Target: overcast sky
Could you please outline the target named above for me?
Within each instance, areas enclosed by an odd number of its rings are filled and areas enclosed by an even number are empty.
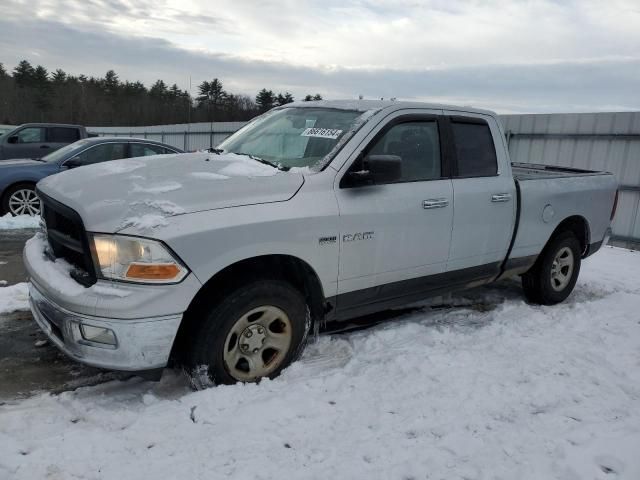
[[[100,76],[114,68],[122,80],[139,80],[148,85],[159,78],[187,89],[191,75],[193,88],[204,79],[220,78],[227,90],[252,96],[262,87],[293,93],[298,98],[307,93],[321,93],[325,98],[392,97],[471,105],[506,112],[613,111],[640,109],[640,0],[471,1],[461,0],[324,0],[318,1],[166,0],[1,0],[0,27],[0,61],[11,69],[23,58],[51,69],[60,68],[72,73]]]

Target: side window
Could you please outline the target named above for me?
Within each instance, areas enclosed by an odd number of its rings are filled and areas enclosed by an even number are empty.
[[[29,143],[41,143],[45,142],[45,129],[38,127],[28,127],[19,131],[16,135],[18,139],[16,143],[22,144]]]
[[[452,125],[457,161],[457,177],[474,177],[493,176],[497,175],[497,163],[496,152],[489,126],[485,123],[467,123],[452,121]]]
[[[441,160],[438,128],[437,121],[416,121],[397,124],[392,127],[378,139],[368,151],[367,155],[395,155],[401,158],[402,177],[398,182],[406,182],[437,179],[441,178]]]
[[[79,131],[75,128],[59,127],[50,127],[49,130],[49,141],[55,143],[72,143],[80,139]]]
[[[153,155],[164,154],[168,153],[168,150],[164,148],[157,145],[149,144],[135,143],[131,143],[131,157],[140,157]]]
[[[106,161],[121,159],[126,157],[126,144],[122,143],[108,143],[104,144],[98,145],[87,150],[78,156],[80,159],[83,165],[86,165],[98,163]]]

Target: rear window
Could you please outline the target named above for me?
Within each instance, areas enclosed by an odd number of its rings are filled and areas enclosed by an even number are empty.
[[[49,141],[53,143],[71,143],[76,141],[80,139],[79,131],[75,128],[57,127],[50,127],[49,130]]]
[[[474,177],[493,176],[497,175],[497,161],[495,148],[490,130],[488,125],[482,121],[477,123],[472,119],[473,123],[469,123],[453,120],[452,125],[457,161],[457,177]]]

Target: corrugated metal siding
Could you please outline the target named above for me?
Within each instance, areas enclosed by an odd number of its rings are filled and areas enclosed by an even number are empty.
[[[553,114],[505,115],[501,117],[508,138],[511,158],[513,162],[540,163],[594,170],[602,170],[614,173],[621,187],[617,212],[613,225],[613,232],[617,240],[640,244],[640,112],[620,112],[616,113]]]
[[[620,240],[640,243],[640,112],[621,112],[615,113],[547,114],[505,115],[501,117],[509,142],[509,148],[512,162],[541,163],[594,170],[603,170],[613,172],[621,186],[617,214],[613,224],[614,235]],[[88,127],[89,131],[104,135],[130,136],[154,139],[187,150],[196,150],[216,146],[232,133],[243,126],[246,122],[217,122],[139,127]]]
[[[87,127],[90,132],[105,136],[127,136],[145,138],[158,141],[189,151],[204,149],[217,145],[234,132],[243,126],[247,122],[211,122],[200,123],[135,127]]]

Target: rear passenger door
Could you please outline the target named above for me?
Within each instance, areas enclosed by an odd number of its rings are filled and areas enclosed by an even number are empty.
[[[487,278],[497,274],[501,263],[505,258],[512,236],[516,213],[517,201],[514,181],[511,173],[501,132],[493,117],[479,114],[466,114],[462,116],[453,112],[444,112],[448,114],[447,129],[452,142],[453,168],[452,176],[454,203],[454,214],[452,238],[447,271],[466,270],[465,278],[470,281]]]

